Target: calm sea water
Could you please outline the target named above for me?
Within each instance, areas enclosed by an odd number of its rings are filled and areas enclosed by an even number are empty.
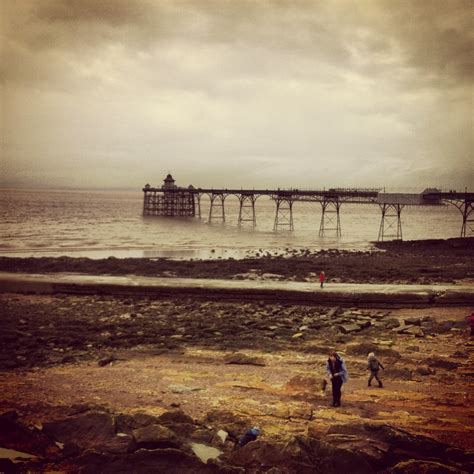
[[[318,237],[322,206],[317,203],[294,203],[294,231],[282,230],[274,232],[275,203],[266,197],[258,199],[256,206],[257,228],[245,222],[240,228],[237,223],[239,207],[237,198],[226,199],[226,222],[208,222],[209,203],[207,199],[202,200],[202,218],[166,218],[142,216],[142,192],[80,191],[0,190],[1,235],[0,255],[15,256],[68,256],[102,258],[111,256],[123,257],[218,258],[251,256],[262,250],[280,254],[287,249],[321,249],[325,248],[358,249],[368,248],[371,241],[377,240],[381,216],[378,206],[345,204],[341,208],[342,238],[329,234],[323,238]],[[404,240],[459,237],[462,217],[458,210],[451,206],[434,207],[407,207],[402,212]]]

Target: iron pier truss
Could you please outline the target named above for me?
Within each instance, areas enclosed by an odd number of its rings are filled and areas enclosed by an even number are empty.
[[[148,184],[144,186],[143,215],[147,216],[186,217],[195,217],[202,218],[201,201],[204,196],[209,198],[209,207],[208,221],[226,222],[225,201],[230,196],[237,197],[239,204],[238,225],[249,224],[254,227],[257,225],[256,212],[256,200],[265,195],[275,201],[276,207],[273,230],[285,229],[290,231],[294,229],[293,216],[293,206],[295,202],[310,202],[319,203],[321,207],[321,216],[319,230],[319,237],[330,235],[338,237],[342,235],[340,214],[342,205],[347,203],[378,206],[381,212],[381,218],[378,237],[379,242],[388,239],[403,240],[401,212],[406,206],[429,206],[454,205],[460,212],[462,217],[461,238],[474,234],[474,193],[453,191],[443,192],[436,189],[426,189],[422,194],[394,193],[385,193],[376,188],[367,189],[355,188],[334,188],[319,190],[295,189],[238,189],[179,187],[175,185],[175,181],[169,173],[159,189]]]

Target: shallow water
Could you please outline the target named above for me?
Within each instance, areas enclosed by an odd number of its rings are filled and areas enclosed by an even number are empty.
[[[294,203],[294,231],[280,230],[274,233],[275,203],[268,198],[259,198],[256,205],[257,227],[253,228],[249,223],[237,224],[239,205],[235,197],[225,200],[226,222],[208,222],[209,202],[202,199],[202,218],[142,217],[142,192],[86,191],[0,190],[0,213],[1,223],[0,255],[15,256],[67,256],[96,258],[117,257],[159,257],[193,259],[243,257],[267,251],[273,254],[283,253],[288,249],[368,249],[371,241],[377,240],[380,222],[380,209],[374,205],[343,204],[341,210],[342,238],[329,234],[323,238],[318,237],[322,206],[317,203]],[[461,214],[452,206],[434,207],[408,207],[402,213],[404,240],[458,237],[461,229]]]

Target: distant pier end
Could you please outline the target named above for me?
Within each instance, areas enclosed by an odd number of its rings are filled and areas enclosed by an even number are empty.
[[[144,194],[143,209],[143,215],[156,216],[167,216],[172,217],[177,216],[194,217],[196,213],[195,196],[192,190],[192,186],[185,188],[179,187],[175,185],[175,181],[169,173],[164,180],[164,183],[161,188],[153,188],[147,183],[143,189]]]

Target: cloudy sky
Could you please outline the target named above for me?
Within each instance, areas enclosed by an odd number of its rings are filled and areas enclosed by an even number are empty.
[[[140,188],[147,182],[158,185],[169,170],[181,185],[270,187],[375,186],[423,188],[429,186],[474,190],[472,91],[473,0],[251,0],[1,0],[1,184],[5,186]]]

